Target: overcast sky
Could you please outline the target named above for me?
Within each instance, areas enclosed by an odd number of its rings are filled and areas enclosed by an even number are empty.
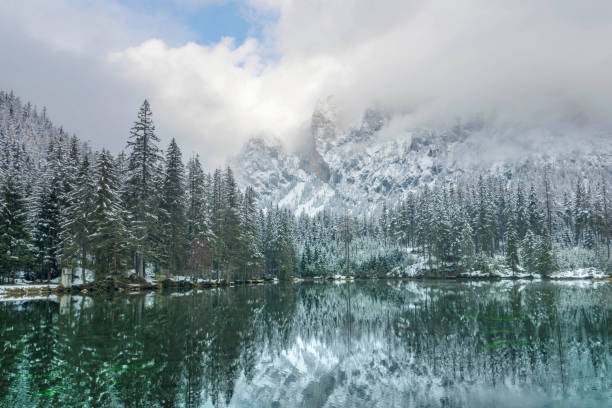
[[[578,114],[594,122],[606,123],[612,119],[612,4],[607,0],[463,0],[459,1],[437,0],[242,0],[4,0],[0,2],[0,86],[39,106],[46,105],[52,119],[97,147],[106,146],[117,152],[122,149],[142,99],[150,99],[158,132],[164,143],[176,136],[186,156],[198,151],[209,166],[220,165],[250,137],[267,135],[290,143],[306,131],[316,100],[334,94],[344,122],[349,123],[369,107],[379,107],[394,116],[395,126],[408,127],[427,121],[493,113],[501,120],[536,122],[558,121]]]

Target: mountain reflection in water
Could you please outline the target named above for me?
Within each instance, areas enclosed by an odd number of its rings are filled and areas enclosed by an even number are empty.
[[[479,407],[612,406],[612,282],[419,282],[371,281],[339,284],[308,283],[229,288],[171,295],[155,293],[107,298],[64,297],[57,301],[0,302],[0,407],[116,406],[137,407],[219,407]]]

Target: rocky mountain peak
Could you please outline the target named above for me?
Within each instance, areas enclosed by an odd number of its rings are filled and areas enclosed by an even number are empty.
[[[577,150],[566,143],[567,139],[559,136],[547,137],[546,129],[532,129],[528,132],[523,129],[490,123],[482,120],[458,121],[426,128],[398,129],[397,137],[391,134],[379,137],[378,133],[386,127],[391,119],[382,112],[374,109],[367,110],[359,121],[349,128],[341,128],[338,124],[338,110],[333,97],[320,101],[312,116],[310,146],[298,154],[288,152],[280,146],[260,140],[250,142],[233,164],[242,176],[242,185],[252,185],[263,201],[275,202],[301,213],[314,214],[324,208],[340,210],[349,209],[354,213],[373,213],[379,211],[383,201],[391,205],[422,186],[447,181],[469,181],[481,174],[504,174],[509,179],[514,177],[530,179],[540,177],[544,165],[552,161],[562,170],[557,185],[574,186],[577,178],[603,167],[612,168],[612,148],[604,134],[598,144],[590,133],[584,135],[585,149]],[[525,149],[533,153],[526,156]]]
[[[311,133],[314,147],[319,153],[323,153],[330,149],[331,145],[338,135],[339,131],[337,123],[338,115],[338,108],[334,96],[327,96],[329,97],[319,100],[317,103],[311,119]]]

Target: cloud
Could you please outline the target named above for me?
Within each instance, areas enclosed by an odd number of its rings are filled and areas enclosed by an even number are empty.
[[[134,83],[146,89],[158,119],[187,139],[185,143],[217,164],[222,164],[228,153],[237,152],[246,139],[253,136],[272,136],[282,140],[295,135],[300,126],[308,121],[315,101],[325,87],[319,84],[339,76],[343,69],[332,61],[317,59],[298,62],[283,61],[279,64],[270,64],[262,59],[260,45],[256,40],[251,39],[236,47],[231,39],[227,38],[212,48],[191,43],[177,48],[170,48],[159,40],[150,40],[141,45],[123,51],[110,54],[108,61],[120,71],[127,82]]]
[[[82,70],[89,71],[91,80],[102,71],[98,86],[116,90],[126,96],[122,101],[99,90],[98,105],[104,114],[124,109],[123,101],[130,100],[132,117],[137,107],[135,101],[149,96],[161,137],[177,136],[187,152],[199,152],[213,165],[221,164],[251,136],[270,135],[289,143],[304,133],[317,100],[333,93],[341,110],[341,122],[345,125],[359,118],[365,109],[376,106],[395,118],[392,123],[405,127],[478,115],[516,123],[544,126],[577,118],[609,127],[612,116],[612,82],[608,67],[612,66],[612,48],[607,44],[612,36],[612,3],[605,0],[578,2],[570,0],[466,0],[455,2],[439,0],[390,1],[348,0],[344,1],[246,0],[241,2],[253,23],[262,26],[263,36],[237,44],[229,38],[208,46],[187,42],[189,28],[174,26],[162,15],[137,16],[115,3],[92,1],[75,11],[74,2],[57,0],[64,5],[51,21],[38,26],[43,17],[25,15],[31,7],[7,11],[20,16],[17,30],[39,45],[80,58]],[[207,7],[209,0],[175,0],[184,7]],[[85,19],[94,13],[95,21]],[[69,96],[81,98],[76,91]]]
[[[375,8],[369,0],[353,0],[342,2],[253,0],[250,4],[260,10],[277,9],[279,18],[267,27],[268,38],[263,44],[251,39],[238,46],[226,40],[214,47],[203,47],[193,44],[172,48],[159,41],[145,43],[114,54],[110,59],[130,81],[140,81],[151,88],[162,111],[174,118],[176,129],[188,136],[190,145],[220,157],[232,152],[248,137],[259,134],[269,134],[288,141],[305,127],[317,99],[333,93],[343,111],[347,123],[359,117],[365,108],[376,106],[402,118],[407,127],[432,120],[494,113],[499,120],[547,122],[582,113],[597,122],[612,117],[612,83],[608,71],[612,58],[606,39],[612,37],[612,6],[604,1],[580,5],[574,2],[470,0],[450,3],[446,1],[380,1]]]
[[[3,56],[0,65],[0,89],[13,90],[18,96],[40,107],[45,105],[54,123],[90,142],[94,148],[108,147],[117,152],[123,149],[139,105],[146,96],[145,90],[121,80],[115,71],[105,62],[106,54],[146,40],[155,35],[162,35],[173,45],[189,31],[183,27],[177,26],[160,15],[136,14],[117,3],[98,0],[75,1],[71,0],[55,0],[51,2],[43,0],[10,0],[0,2],[0,51]]]

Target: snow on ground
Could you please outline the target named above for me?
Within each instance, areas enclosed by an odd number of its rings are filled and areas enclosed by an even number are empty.
[[[44,301],[48,301],[59,302],[58,296],[54,295],[44,296],[31,296],[9,297],[4,297],[0,293],[0,302],[9,302],[13,303],[18,304],[24,303],[30,301],[37,301],[41,300]]]
[[[81,270],[76,270],[74,273],[73,278],[73,282],[72,280],[73,285],[82,285],[83,283],[83,275]],[[94,281],[95,277],[95,273],[91,270],[85,269],[85,277],[87,282],[91,282]]]
[[[564,279],[602,279],[610,277],[604,272],[595,268],[581,268],[579,269],[554,272],[548,276],[548,278],[557,280]],[[542,275],[537,273],[521,272],[513,272],[509,270],[498,270],[492,272],[472,271],[463,273],[459,276],[471,278],[508,278],[531,279],[541,279]]]
[[[43,284],[35,284],[19,283],[21,284],[0,285],[0,295],[5,295],[7,291],[18,290],[39,290],[45,288],[53,289],[57,287],[57,284],[49,284],[51,285]]]
[[[191,277],[179,275],[174,275],[167,278],[167,279],[174,282],[185,282],[187,281],[192,282],[193,280]]]
[[[514,272],[510,270],[503,269],[490,272],[485,272],[478,270],[466,272],[460,274],[461,277],[474,278],[507,278],[530,279],[540,279],[542,275],[535,273],[531,273],[518,271]]]
[[[556,272],[549,276],[553,279],[590,279],[588,278],[599,279],[608,278],[609,276],[604,272],[595,268],[582,268],[568,271]]]

